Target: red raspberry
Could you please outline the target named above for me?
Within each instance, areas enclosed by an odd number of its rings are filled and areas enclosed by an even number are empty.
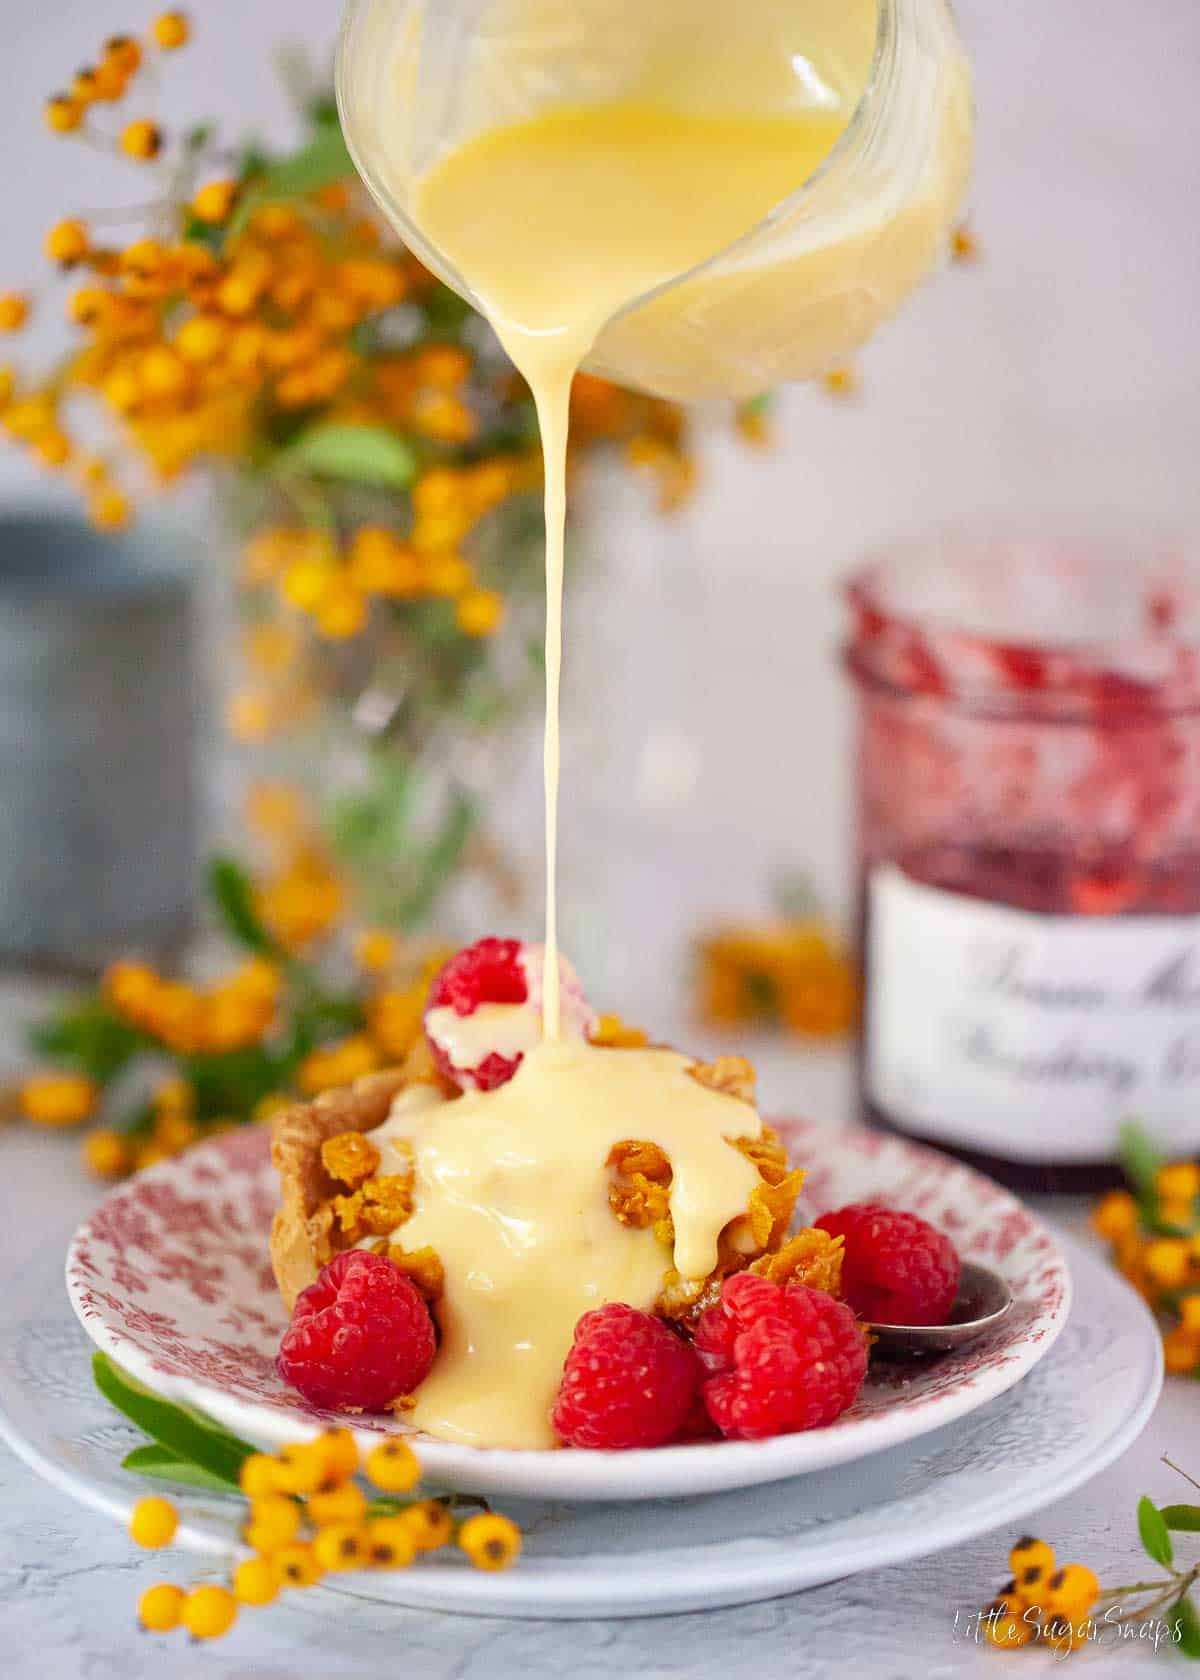
[[[336,1256],[297,1300],[290,1325],[281,1342],[277,1362],[278,1373],[315,1406],[380,1412],[399,1396],[413,1392],[428,1373],[436,1350],[435,1331],[427,1306],[408,1276],[387,1257],[353,1248]]]
[[[852,1204],[822,1216],[816,1224],[833,1235],[846,1238],[842,1280],[843,1295],[858,1316],[869,1323],[908,1325],[942,1324],[948,1321],[957,1294],[962,1261],[950,1239],[914,1214],[870,1203]]]
[[[569,1446],[606,1449],[655,1447],[676,1437],[689,1414],[701,1374],[693,1350],[660,1320],[625,1304],[613,1303],[584,1314],[577,1323],[551,1419],[555,1430]]]
[[[708,1413],[726,1437],[756,1439],[828,1425],[854,1401],[861,1388],[867,1368],[866,1342],[850,1308],[822,1291],[799,1285],[782,1286],[744,1271],[725,1280],[720,1303],[706,1310],[697,1326],[695,1347],[707,1376],[702,1390]]]
[[[521,944],[517,939],[484,938],[456,953],[434,979],[428,995],[425,1014],[436,1008],[452,1008],[459,1017],[469,1017],[484,1003],[521,1005],[528,1000],[528,981],[520,962]],[[506,1057],[494,1052],[469,1069],[458,1068],[427,1024],[426,1035],[432,1055],[441,1073],[456,1084],[492,1091],[512,1078],[523,1056]]]
[[[526,1010],[526,1019],[517,1018],[518,1038],[534,1045],[541,1034],[544,959],[541,947],[515,940],[488,937],[458,952],[443,968],[431,984],[425,1008],[425,1032],[434,1061],[443,1075],[464,1089],[492,1090],[512,1079],[523,1058],[524,1050],[511,1051],[511,1036],[507,1054],[494,1050],[469,1063],[454,1055],[445,1015],[440,1022],[431,1018],[434,1011],[449,1011],[466,1020],[483,1005],[496,1004]],[[576,1034],[586,1032],[595,1018],[572,966],[560,957],[560,1009],[564,1031]]]

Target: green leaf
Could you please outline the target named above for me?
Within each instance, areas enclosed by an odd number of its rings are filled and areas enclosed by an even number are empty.
[[[228,932],[238,943],[262,955],[279,956],[278,947],[258,916],[253,903],[253,889],[249,878],[239,864],[231,858],[218,856],[209,864],[208,877],[209,891]]]
[[[1186,1595],[1175,1605],[1175,1621],[1179,1637],[1175,1649],[1185,1656],[1193,1660],[1200,1660],[1200,1620],[1190,1598]]]
[[[280,454],[279,461],[284,469],[306,472],[347,482],[374,485],[394,490],[403,490],[413,483],[417,470],[417,461],[410,446],[386,427],[345,424],[322,424],[306,430]]]
[[[142,1475],[190,1487],[219,1492],[240,1491],[237,1479],[219,1476],[191,1461],[180,1459],[168,1449],[155,1442],[132,1449],[122,1461],[122,1467]]]
[[[1168,1529],[1180,1532],[1200,1532],[1200,1506],[1185,1504],[1177,1504],[1160,1508],[1160,1513]]]
[[[1152,1197],[1155,1175],[1163,1162],[1163,1158],[1146,1133],[1135,1123],[1127,1122],[1121,1126],[1119,1133],[1119,1153],[1123,1169],[1133,1186],[1143,1195]]]
[[[1153,1560],[1169,1568],[1173,1561],[1173,1548],[1167,1525],[1162,1514],[1148,1497],[1142,1496],[1137,1508],[1138,1530],[1144,1549]]]
[[[68,1007],[51,1019],[34,1027],[29,1034],[29,1043],[38,1054],[70,1060],[101,1085],[109,1083],[146,1044],[144,1036],[115,1016],[100,996],[94,995]]]
[[[237,1481],[242,1463],[256,1449],[215,1425],[200,1422],[196,1414],[161,1398],[123,1371],[104,1354],[99,1352],[93,1356],[93,1376],[99,1390],[109,1402],[139,1428],[177,1458],[199,1467],[223,1482]]]

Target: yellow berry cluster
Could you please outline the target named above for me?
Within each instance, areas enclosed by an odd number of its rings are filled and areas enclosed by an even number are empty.
[[[411,1567],[418,1558],[455,1542],[476,1568],[493,1571],[509,1567],[518,1557],[522,1538],[516,1525],[503,1515],[485,1511],[459,1522],[446,1500],[416,1496],[421,1464],[406,1442],[392,1436],[371,1449],[363,1462],[350,1430],[338,1427],[272,1455],[257,1453],[244,1460],[239,1483],[249,1506],[243,1537],[247,1551],[234,1568],[229,1585],[205,1584],[187,1591],[169,1583],[156,1583],[139,1601],[139,1621],[150,1631],[165,1633],[181,1626],[197,1639],[217,1638],[233,1627],[240,1607],[267,1606],[285,1589],[310,1587],[329,1574],[361,1569],[392,1571]],[[167,1500],[153,1496],[137,1503],[129,1529],[138,1545],[156,1549],[170,1544],[177,1531],[177,1513]],[[361,1469],[375,1493],[370,1495],[356,1478]]]
[[[495,632],[504,618],[504,601],[497,592],[483,587],[461,547],[479,521],[501,501],[530,487],[532,471],[528,461],[498,457],[470,467],[437,466],[423,473],[412,487],[413,523],[405,537],[383,524],[364,523],[342,543],[332,533],[301,526],[266,527],[248,543],[243,562],[243,581],[254,586],[273,585],[283,606],[303,614],[321,636],[334,641],[356,636],[367,623],[372,601],[411,602],[432,599],[452,600],[459,628],[468,636],[483,637]],[[249,661],[263,676],[286,675],[289,663],[277,641],[248,649]]]
[[[438,950],[426,959],[417,977],[405,985],[387,984],[366,999],[366,1030],[319,1047],[301,1063],[297,1076],[298,1088],[308,1097],[353,1083],[357,1079],[381,1067],[402,1063],[422,1034],[424,1008],[430,980],[447,955]]]
[[[1082,1564],[1058,1565],[1052,1548],[1045,1541],[1027,1535],[1015,1544],[1008,1559],[1013,1576],[981,1614],[983,1636],[998,1649],[1014,1650],[1038,1642],[1064,1654],[1085,1644],[1094,1636],[1096,1622],[1091,1613],[1102,1591],[1094,1571]]]
[[[842,1036],[851,1029],[858,1015],[858,987],[850,956],[821,921],[816,919],[718,930],[698,942],[695,978],[697,1010],[702,1019],[715,1025],[770,1024],[801,1036],[825,1039]]]
[[[148,964],[123,959],[110,967],[103,978],[102,993],[117,1015],[177,1054],[226,1053],[260,1043],[275,1020],[282,978],[275,964],[252,957],[219,983],[205,988],[164,977]]]
[[[1200,1197],[1200,1164],[1186,1160],[1164,1164],[1154,1173],[1148,1204],[1124,1189],[1108,1193],[1092,1211],[1092,1226],[1109,1244],[1117,1267],[1157,1314],[1162,1324],[1167,1371],[1177,1374],[1195,1374],[1200,1368],[1200,1223],[1197,1204]]]
[[[86,133],[93,143],[110,144],[126,156],[142,163],[158,157],[166,139],[158,123],[141,117],[126,121],[115,137],[93,125],[94,114],[125,99],[149,52],[174,50],[187,42],[191,30],[186,14],[174,10],[156,17],[146,42],[129,35],[114,35],[104,43],[95,61],[77,71],[69,87],[49,97],[44,108],[47,125],[57,134]],[[115,529],[127,522],[131,510],[127,497],[113,481],[106,464],[75,445],[67,426],[63,406],[75,382],[88,383],[85,367],[72,365],[44,385],[22,390],[13,368],[0,365],[0,426],[45,468],[71,470],[85,495],[94,521],[101,529]],[[123,253],[94,245],[89,224],[74,215],[58,222],[48,231],[44,244],[46,256],[64,272],[86,266],[97,282],[83,287],[71,301],[72,319],[113,341],[149,347],[153,336],[152,312],[142,301],[157,294],[146,285],[136,260],[126,264]],[[19,331],[31,316],[30,298],[22,292],[0,293],[0,333]],[[150,365],[150,380],[163,377],[163,368]]]

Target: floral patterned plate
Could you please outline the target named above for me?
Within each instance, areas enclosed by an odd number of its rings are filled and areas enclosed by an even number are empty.
[[[872,1196],[920,1213],[951,1235],[963,1253],[1001,1269],[1015,1293],[1015,1309],[990,1339],[923,1365],[875,1366],[857,1403],[830,1428],[758,1442],[720,1442],[619,1453],[483,1449],[417,1437],[428,1478],[442,1487],[515,1497],[617,1500],[695,1495],[765,1483],[850,1463],[933,1431],[977,1409],[1015,1384],[1048,1352],[1067,1319],[1071,1280],[1062,1252],[1046,1228],[1005,1190],[940,1155],[884,1135],[785,1122],[782,1128],[793,1159],[809,1169],[804,1198],[810,1214]],[[274,1356],[286,1320],[269,1267],[266,1240],[277,1191],[263,1132],[254,1130],[223,1137],[146,1171],[111,1193],[76,1235],[67,1258],[67,1285],[77,1315],[93,1340],[135,1376],[170,1398],[193,1405],[256,1444],[273,1445],[308,1434],[329,1416],[311,1409],[275,1375]],[[357,1418],[360,1441],[397,1426],[394,1418]]]
[[[520,1564],[502,1575],[482,1574],[448,1552],[398,1574],[332,1577],[316,1592],[323,1615],[335,1612],[339,1595],[421,1610],[541,1618],[633,1617],[749,1603],[959,1546],[998,1527],[1015,1532],[1036,1512],[1104,1471],[1140,1433],[1160,1392],[1162,1367],[1161,1341],[1144,1305],[1108,1266],[1069,1241],[1065,1245],[1078,1289],[1068,1325],[1051,1352],[1020,1385],[942,1430],[849,1465],[746,1490],[636,1505],[504,1500],[526,1535]],[[87,1341],[59,1284],[60,1260],[46,1245],[22,1250],[0,1274],[0,1436],[57,1490],[123,1524],[148,1483],[120,1463],[141,1437],[97,1392],[90,1378]],[[235,1545],[245,1506],[233,1498],[181,1490],[178,1544],[222,1567]],[[410,1618],[382,1621],[420,1655],[422,1631]],[[378,1610],[347,1608],[346,1629],[380,1625]],[[849,1639],[857,1638],[853,1590],[847,1594]],[[162,1567],[172,1579],[189,1574],[178,1558]],[[589,1639],[604,1642],[604,1621],[597,1620]]]

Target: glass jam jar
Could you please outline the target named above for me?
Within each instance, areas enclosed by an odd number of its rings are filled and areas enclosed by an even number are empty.
[[[1136,1118],[1172,1153],[1200,1154],[1200,569],[1194,549],[1113,537],[953,530],[870,561],[847,585],[852,624],[845,658],[856,692],[860,918],[865,1004],[860,1083],[867,1117],[953,1152],[1022,1188],[1085,1189],[1115,1180],[1119,1126]]]

